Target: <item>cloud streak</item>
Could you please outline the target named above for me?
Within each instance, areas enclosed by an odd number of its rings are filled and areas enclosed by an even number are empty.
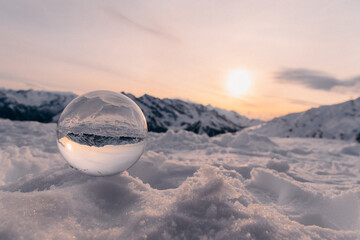
[[[129,18],[116,9],[107,7],[102,7],[103,11],[110,16],[127,25],[141,31],[154,36],[159,37],[165,38],[169,40],[175,41],[179,41],[179,40],[170,34],[166,32],[157,30],[157,29],[149,27],[143,24],[141,24]]]
[[[29,80],[31,79],[26,79],[19,77],[11,75],[8,74],[4,72],[0,72],[0,81],[3,80],[7,81],[16,82],[20,83],[27,87],[32,88],[40,88],[40,85],[33,83],[35,81]]]
[[[300,68],[298,69],[285,69],[275,73],[275,77],[279,82],[288,83],[292,83],[301,85],[311,89],[322,90],[329,91],[336,87],[353,87],[359,83],[360,83],[360,75],[349,79],[340,79],[323,72],[314,70]]]

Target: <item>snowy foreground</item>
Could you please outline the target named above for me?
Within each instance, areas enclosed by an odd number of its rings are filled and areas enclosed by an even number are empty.
[[[92,177],[81,174],[68,166],[59,154],[55,141],[55,124],[43,124],[35,122],[16,122],[0,119],[0,239],[360,239],[360,144],[340,140],[293,138],[269,138],[247,131],[210,138],[204,135],[197,135],[186,131],[149,134],[147,149],[137,164],[127,172],[111,177]]]

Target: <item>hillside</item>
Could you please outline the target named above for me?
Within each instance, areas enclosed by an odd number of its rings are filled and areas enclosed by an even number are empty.
[[[285,137],[301,137],[322,138],[360,141],[360,98],[339,104],[323,106],[317,108],[313,108],[304,112],[290,114],[276,118],[268,122],[253,130],[254,132],[268,136]]]

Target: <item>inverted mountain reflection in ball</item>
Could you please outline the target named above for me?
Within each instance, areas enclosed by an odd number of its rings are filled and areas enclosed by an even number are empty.
[[[57,142],[59,150],[68,163],[73,167],[87,174],[98,176],[112,175],[124,171],[133,165],[141,156],[145,148],[147,132],[147,127],[145,118],[140,108],[129,98],[122,94],[109,91],[94,91],[75,98],[63,111],[58,122],[57,129]]]

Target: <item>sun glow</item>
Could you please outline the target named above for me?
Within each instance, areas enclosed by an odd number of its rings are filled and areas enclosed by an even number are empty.
[[[68,142],[66,145],[66,147],[69,148],[67,149],[71,151],[72,150],[72,146],[71,143]]]
[[[227,90],[231,95],[236,96],[240,96],[246,94],[250,89],[252,80],[250,74],[246,71],[242,69],[237,69],[232,71],[228,74],[227,81]]]

